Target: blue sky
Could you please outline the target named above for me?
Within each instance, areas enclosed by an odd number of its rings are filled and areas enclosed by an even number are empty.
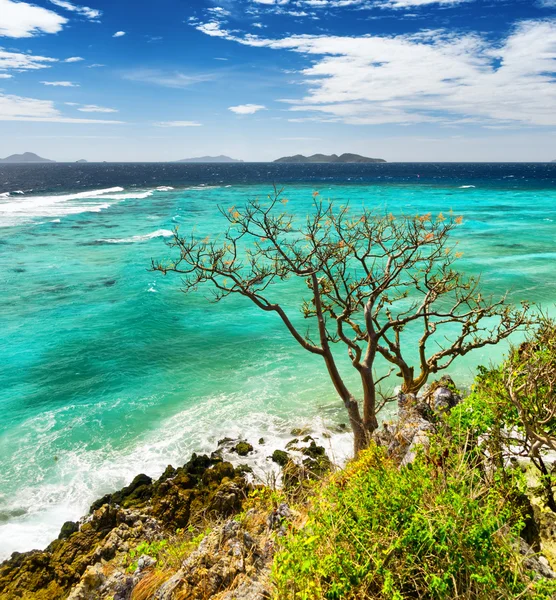
[[[446,160],[556,160],[556,0],[160,0],[153,2],[88,0],[86,5],[67,0],[38,0],[31,2],[0,0],[0,156],[31,150],[54,160],[174,160],[186,157],[222,153],[246,160],[270,160],[286,154],[322,152],[356,152],[393,161]]]

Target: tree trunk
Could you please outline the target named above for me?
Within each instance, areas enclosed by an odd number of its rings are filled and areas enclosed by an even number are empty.
[[[315,306],[318,322],[321,345],[323,353],[322,354],[331,379],[337,392],[343,401],[347,410],[354,437],[354,454],[356,457],[360,450],[368,446],[369,440],[362,421],[357,401],[352,396],[346,386],[341,376],[334,359],[328,340],[322,306],[318,280],[314,272],[311,276],[311,285],[314,297]]]
[[[360,451],[368,447],[370,438],[361,418],[358,403],[351,397],[348,401],[344,400],[344,404],[347,410],[351,426],[354,436],[354,456],[356,457]]]
[[[358,403],[349,392],[342,379],[330,350],[328,347],[323,356],[331,379],[337,392],[341,398],[348,413],[350,423],[354,436],[354,456],[367,447],[369,443],[369,437],[365,428],[359,409]]]
[[[376,413],[376,389],[372,369],[363,364],[363,367],[360,373],[361,375],[364,396],[363,415],[363,424],[368,436],[374,432],[378,427],[378,423]]]

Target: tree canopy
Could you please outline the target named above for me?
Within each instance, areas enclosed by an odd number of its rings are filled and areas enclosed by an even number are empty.
[[[395,215],[363,207],[338,206],[314,193],[312,209],[303,219],[287,209],[288,200],[281,190],[276,189],[266,200],[250,200],[241,208],[220,209],[228,224],[227,230],[215,239],[175,231],[168,244],[177,254],[171,261],[153,263],[153,268],[165,274],[173,272],[182,275],[183,289],[187,294],[207,285],[212,287],[214,301],[219,302],[234,294],[245,297],[263,311],[276,314],[299,345],[309,352],[322,357],[334,387],[346,407],[354,434],[356,452],[367,445],[371,434],[378,426],[377,413],[385,402],[378,393],[379,383],[394,372],[400,377],[404,394],[417,394],[430,376],[450,366],[456,358],[478,348],[497,343],[528,322],[528,306],[513,308],[504,296],[496,299],[483,295],[478,278],[464,276],[453,267],[460,254],[449,235],[464,219],[453,214]],[[300,277],[306,284],[307,293],[299,297],[299,307],[304,317],[315,325],[304,331],[273,296],[274,283]],[[348,387],[332,349],[342,346],[360,377],[361,389],[356,395]],[[403,340],[403,334],[408,329],[419,332],[416,349]],[[378,357],[390,365],[391,371],[378,377],[375,368]]]

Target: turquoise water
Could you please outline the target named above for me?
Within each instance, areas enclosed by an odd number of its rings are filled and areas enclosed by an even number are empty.
[[[320,360],[297,347],[274,316],[262,314],[240,298],[209,305],[203,292],[187,296],[179,292],[179,279],[149,272],[150,260],[172,255],[163,242],[177,224],[183,232],[195,227],[201,236],[221,233],[223,220],[216,206],[241,205],[247,198],[267,196],[269,184],[217,186],[110,188],[99,191],[41,195],[13,194],[0,198],[0,261],[2,282],[0,299],[2,364],[0,381],[0,556],[49,544],[64,521],[81,516],[94,498],[124,485],[139,471],[157,476],[168,463],[183,464],[192,451],[211,451],[220,437],[243,434],[253,442],[263,435],[267,442],[254,459],[261,471],[273,447],[283,444],[293,426],[308,425],[317,431],[346,421]],[[361,203],[398,213],[454,211],[464,216],[464,223],[455,234],[464,253],[459,265],[466,273],[481,274],[486,291],[501,295],[508,289],[512,300],[529,299],[552,309],[555,299],[556,190],[550,186],[509,187],[410,183],[289,183],[287,208],[305,216],[314,190],[341,203],[351,202],[353,212]],[[481,350],[455,363],[450,373],[459,384],[470,384],[476,365],[501,358],[504,347]],[[350,450],[349,433],[332,437],[332,451],[340,458]],[[296,311],[294,287],[276,291],[292,312]]]

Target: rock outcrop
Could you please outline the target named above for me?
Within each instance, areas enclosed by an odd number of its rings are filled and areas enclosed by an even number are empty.
[[[217,456],[210,457],[193,455],[190,461],[177,469],[169,466],[158,480],[154,481],[146,475],[138,475],[128,486],[93,503],[90,513],[78,523],[65,523],[58,539],[52,542],[45,550],[14,554],[0,566],[0,595],[3,600],[26,598],[53,600],[65,598],[73,586],[72,599],[102,598],[98,595],[87,596],[89,590],[112,589],[119,586],[126,590],[131,582],[122,575],[111,574],[106,564],[120,554],[125,553],[140,542],[161,540],[168,534],[204,519],[230,516],[240,509],[250,487],[241,469],[237,469]]]

